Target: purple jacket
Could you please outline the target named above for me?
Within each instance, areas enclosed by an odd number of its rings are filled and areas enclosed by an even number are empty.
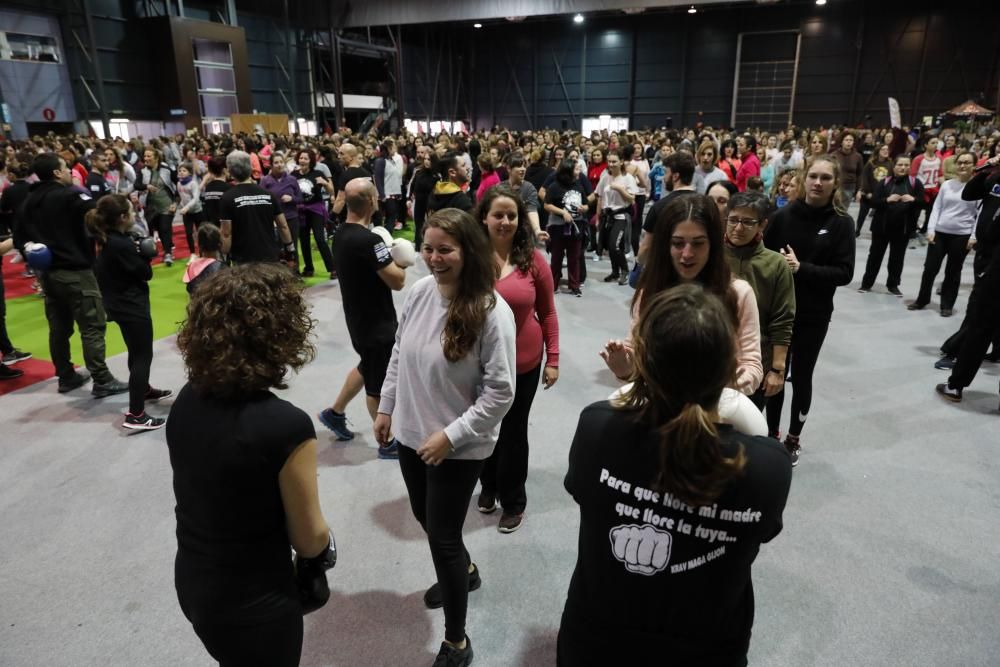
[[[298,218],[298,205],[302,203],[302,195],[296,178],[286,172],[280,179],[276,179],[270,175],[264,176],[260,182],[261,186],[276,197],[287,220]],[[289,195],[293,198],[289,202],[285,202],[280,199],[284,195]]]

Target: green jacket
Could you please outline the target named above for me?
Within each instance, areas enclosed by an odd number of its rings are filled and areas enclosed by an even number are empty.
[[[739,278],[748,282],[756,295],[761,332],[761,344],[762,364],[766,374],[772,363],[772,345],[790,345],[796,307],[793,275],[782,255],[766,248],[761,241],[741,247],[726,246],[726,258],[734,278]]]

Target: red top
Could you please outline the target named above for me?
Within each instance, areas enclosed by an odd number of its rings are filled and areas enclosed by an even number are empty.
[[[592,189],[596,190],[596,188],[601,176],[607,168],[607,162],[605,161],[600,163],[591,165],[588,170],[588,180],[590,181]]]
[[[551,270],[543,254],[536,250],[533,255],[533,264],[526,273],[517,268],[496,283],[496,290],[512,310],[515,319],[516,333],[516,374],[522,374],[532,370],[542,362],[543,339],[546,355],[546,366],[558,368],[558,322],[554,299],[554,284]]]

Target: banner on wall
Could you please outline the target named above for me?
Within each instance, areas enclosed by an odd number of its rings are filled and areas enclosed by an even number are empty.
[[[889,97],[888,100],[890,120],[890,127],[895,128],[902,128],[900,108],[898,101],[894,97]]]

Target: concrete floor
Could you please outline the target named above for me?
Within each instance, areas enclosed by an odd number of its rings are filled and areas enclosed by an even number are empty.
[[[761,550],[754,572],[757,605],[751,665],[998,665],[1000,657],[1000,421],[997,387],[1000,366],[986,364],[960,405],[945,403],[932,390],[948,374],[932,369],[939,343],[959,325],[969,286],[964,283],[955,318],[940,318],[933,307],[911,314],[902,300],[884,293],[884,273],[874,292],[860,296],[853,286],[838,290],[834,320],[816,371],[815,395],[781,535]],[[58,396],[54,379],[0,399],[0,508],[4,525],[0,547],[0,666],[167,666],[212,664],[177,606],[173,585],[174,521],[171,475],[163,431],[127,437],[118,427],[127,397],[93,401],[85,391]],[[483,589],[471,595],[468,625],[480,666],[554,665],[555,637],[576,550],[577,510],[562,486],[566,455],[580,408],[607,395],[615,385],[597,354],[604,340],[626,333],[630,289],[601,283],[608,263],[592,262],[584,298],[557,296],[561,330],[561,378],[553,389],[539,392],[532,413],[528,514],[523,528],[510,536],[497,533],[493,518],[470,511],[466,526],[467,546],[483,572]],[[333,593],[329,605],[306,619],[303,665],[430,665],[443,633],[443,614],[423,608],[421,595],[434,576],[424,537],[410,514],[401,477],[393,462],[379,461],[362,401],[348,409],[358,435],[352,443],[338,443],[318,424],[321,497],[324,511],[337,536],[341,560],[329,576]],[[330,402],[356,358],[348,343],[337,286],[321,286],[309,292],[318,324],[318,356],[283,395],[313,414]],[[184,374],[172,338],[157,342],[152,382],[179,390]],[[916,291],[924,250],[909,250],[902,289],[911,299]],[[109,361],[116,374],[127,376],[122,355]],[[867,233],[858,245],[858,267],[864,266]],[[408,284],[426,273],[419,267],[409,270]]]

